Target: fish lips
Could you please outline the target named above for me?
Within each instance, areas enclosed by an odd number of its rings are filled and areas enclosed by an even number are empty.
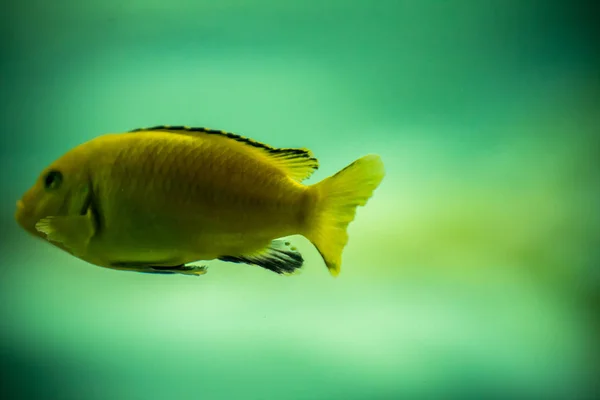
[[[27,208],[23,200],[18,200],[16,204],[15,219],[19,226],[29,233],[37,237],[45,238],[45,235],[37,230],[35,226],[38,220],[33,214],[29,208]]]

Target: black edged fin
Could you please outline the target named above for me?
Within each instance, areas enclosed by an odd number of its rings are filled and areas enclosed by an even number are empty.
[[[207,271],[207,266],[186,265],[182,265],[166,267],[158,266],[153,266],[149,268],[156,273],[177,273],[189,275],[204,275]]]
[[[237,263],[242,263],[254,265],[267,269],[278,274],[289,275],[293,274],[299,270],[303,265],[304,260],[301,254],[293,248],[289,248],[289,242],[281,240],[275,240],[265,249],[252,255],[234,256],[222,256],[217,259],[223,261]]]
[[[186,265],[184,264],[173,266],[164,266],[152,265],[155,263],[144,264],[129,262],[116,262],[111,264],[112,268],[132,271],[153,274],[176,274],[176,273],[188,275],[202,275],[207,273],[207,266]]]
[[[134,271],[136,272],[148,274],[156,274],[167,275],[171,275],[176,274],[176,272],[170,271],[164,271],[146,270],[148,271],[145,270],[141,271]]]
[[[201,127],[171,126],[164,125],[147,128],[140,128],[129,131],[132,132],[146,132],[155,131],[168,132],[193,136],[207,135],[219,135],[253,147],[257,149],[280,168],[293,179],[300,182],[311,176],[314,171],[318,169],[319,163],[310,150],[302,148],[276,148],[233,133]]]

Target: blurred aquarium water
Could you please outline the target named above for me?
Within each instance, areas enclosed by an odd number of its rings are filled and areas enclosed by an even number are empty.
[[[0,18],[1,145],[0,394],[5,399],[484,399],[592,399],[599,379],[600,231],[600,78],[593,6],[577,1],[292,0],[288,1],[92,0],[84,2],[27,0],[4,3]],[[200,277],[148,275],[113,271],[88,265],[24,233],[14,222],[15,203],[46,165],[74,146],[98,135],[160,124],[203,126],[231,131],[277,147],[308,147],[319,159],[322,166],[309,182],[321,180],[367,152],[380,154],[386,164],[387,178],[351,224],[340,277],[331,278],[316,250],[302,237],[291,238],[307,259],[302,275],[284,278],[256,267],[211,261],[208,274]]]

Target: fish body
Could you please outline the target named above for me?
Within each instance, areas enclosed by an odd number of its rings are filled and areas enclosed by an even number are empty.
[[[22,227],[85,261],[103,267],[144,272],[173,272],[202,274],[206,269],[185,265],[194,261],[218,259],[259,265],[278,273],[291,273],[302,265],[302,256],[278,238],[296,234],[304,235],[316,245],[333,275],[338,275],[341,264],[341,252],[347,241],[346,228],[353,218],[357,205],[364,205],[384,176],[383,165],[378,156],[364,156],[339,173],[315,185],[304,185],[300,183],[318,169],[318,162],[307,149],[278,149],[229,133],[202,128],[168,127],[162,126],[100,136],[74,148],[44,170],[36,183],[18,203],[16,218]]]

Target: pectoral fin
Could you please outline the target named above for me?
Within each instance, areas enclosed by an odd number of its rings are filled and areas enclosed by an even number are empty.
[[[85,215],[69,216],[51,216],[41,219],[35,226],[38,231],[45,234],[47,240],[57,243],[63,246],[75,256],[80,257],[85,254],[90,240],[95,233],[95,229],[93,221],[91,208]]]

